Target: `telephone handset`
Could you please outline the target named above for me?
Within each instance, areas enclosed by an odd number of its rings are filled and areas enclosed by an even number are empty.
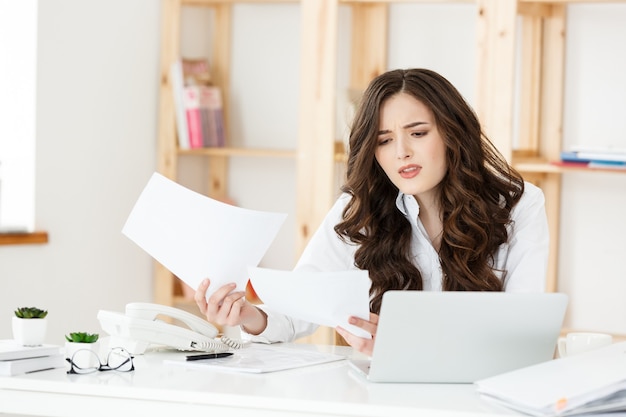
[[[142,354],[150,344],[166,345],[181,350],[191,351],[222,352],[243,347],[245,343],[225,337],[217,339],[218,331],[215,327],[206,321],[188,312],[171,307],[157,304],[135,302],[126,305],[125,314],[100,310],[97,316],[103,330],[113,337],[120,339],[118,343],[126,344],[125,348],[135,354]],[[168,323],[158,319],[161,315],[166,316],[183,323],[187,328]]]

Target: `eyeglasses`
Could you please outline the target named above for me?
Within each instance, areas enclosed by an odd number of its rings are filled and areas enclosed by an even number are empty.
[[[67,374],[87,374],[99,371],[108,371],[129,372],[134,370],[133,356],[129,352],[122,348],[117,347],[112,349],[108,354],[106,362],[103,364],[100,360],[97,353],[91,350],[85,349],[78,350],[73,354],[71,358],[66,358],[70,365],[70,370],[67,371]]]

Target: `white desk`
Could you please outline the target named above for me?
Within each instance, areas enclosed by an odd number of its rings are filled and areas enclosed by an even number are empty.
[[[87,375],[67,375],[65,368],[12,377],[0,377],[0,413],[48,416],[109,416],[113,415],[128,416],[142,415],[199,416],[203,415],[264,417],[269,416],[387,416],[469,417],[517,415],[511,411],[488,404],[479,398],[471,384],[432,385],[428,384],[377,384],[367,382],[354,373],[345,361],[265,374],[252,374],[198,370],[163,364],[164,359],[183,356],[184,352],[153,352],[135,357],[135,371],[127,373],[111,372],[99,372]],[[304,349],[313,349],[349,356],[353,350],[345,347],[303,345],[291,345]]]

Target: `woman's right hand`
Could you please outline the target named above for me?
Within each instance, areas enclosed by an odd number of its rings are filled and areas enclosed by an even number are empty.
[[[210,284],[210,279],[205,279],[200,284],[195,294],[194,299],[201,312],[209,322],[220,325],[233,326],[243,326],[247,333],[255,335],[260,333],[267,327],[267,317],[265,313],[250,303],[245,298],[245,291],[234,291],[237,285],[233,283],[226,284],[219,288],[207,299],[206,295]]]

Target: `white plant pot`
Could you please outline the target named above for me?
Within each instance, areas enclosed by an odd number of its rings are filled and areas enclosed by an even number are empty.
[[[85,369],[92,368],[97,368],[101,365],[100,358],[100,346],[99,342],[90,343],[66,342],[65,343],[65,357],[73,360],[74,364],[79,367]]]
[[[26,319],[13,316],[12,326],[13,338],[20,344],[24,346],[38,346],[43,344],[45,339],[47,327],[47,320],[44,318],[36,318]]]

